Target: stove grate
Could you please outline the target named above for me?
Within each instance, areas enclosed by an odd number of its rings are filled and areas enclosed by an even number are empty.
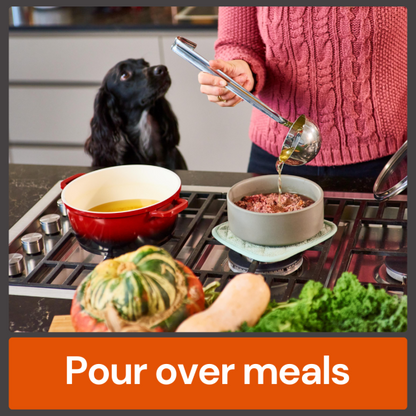
[[[338,274],[329,286],[333,287],[337,278],[339,278],[343,271],[349,270],[357,274],[358,270],[351,270],[352,259],[356,256],[374,256],[381,258],[385,261],[386,257],[407,257],[407,220],[405,216],[407,209],[407,202],[383,202],[378,205],[375,217],[365,217],[365,213],[369,207],[370,201],[360,201],[358,207],[358,212],[353,224],[351,233],[346,243],[346,247],[344,252]],[[371,283],[378,288],[383,288],[387,291],[399,291],[407,295],[407,283],[405,280],[403,284],[372,282],[364,281],[363,284],[367,285]],[[371,241],[371,238],[360,238],[360,234],[370,234],[367,231],[372,227],[376,227],[381,231],[382,237],[376,241]],[[395,227],[395,230],[401,235],[395,239],[395,244],[386,238],[389,227]],[[385,216],[388,207],[397,209],[389,214]]]
[[[374,267],[379,266],[386,256],[407,256],[407,202],[402,200],[396,201],[379,202],[369,199],[353,199],[332,194],[325,198],[325,219],[334,222],[338,227],[338,231],[333,237],[303,253],[304,261],[300,270],[284,277],[262,272],[266,281],[271,288],[273,298],[278,301],[284,301],[298,294],[305,283],[310,280],[318,281],[328,287],[332,287],[343,271],[349,270],[357,274],[363,285],[371,283],[376,287],[382,287],[392,292],[407,293],[407,278],[401,283],[384,282],[366,278],[367,274],[373,276]],[[178,222],[171,239],[162,246],[193,270],[204,286],[215,280],[220,282],[219,291],[236,275],[229,267],[226,260],[229,249],[212,237],[212,229],[227,220],[227,207],[226,192],[217,192],[181,191],[181,198],[188,199],[188,207],[178,216]],[[80,282],[104,257],[86,252],[79,245],[67,219],[63,218],[64,225],[62,234],[50,239],[51,248],[37,256],[24,255],[27,264],[33,263],[33,267],[21,276],[9,278],[9,285],[49,288],[75,289]],[[28,231],[32,232],[40,229],[37,218],[9,246],[9,252],[17,252],[24,253],[20,244],[20,237]],[[44,212],[50,213],[59,213],[55,200]],[[259,266],[259,261],[252,261],[247,271],[255,273]],[[361,259],[370,259],[377,264],[371,264]]]

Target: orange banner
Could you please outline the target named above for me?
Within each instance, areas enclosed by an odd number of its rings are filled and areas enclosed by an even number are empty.
[[[9,408],[14,409],[405,409],[407,405],[407,340],[403,338],[171,338],[10,338],[9,343]]]

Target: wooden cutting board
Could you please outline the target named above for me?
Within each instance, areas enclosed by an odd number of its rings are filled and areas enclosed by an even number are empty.
[[[71,317],[70,315],[58,315],[53,318],[51,325],[49,329],[49,332],[75,332],[75,331],[72,324]]]

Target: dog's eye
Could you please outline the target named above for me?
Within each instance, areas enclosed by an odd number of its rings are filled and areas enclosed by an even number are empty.
[[[123,71],[120,77],[120,80],[123,81],[124,81],[128,79],[131,77],[131,73],[127,71]]]

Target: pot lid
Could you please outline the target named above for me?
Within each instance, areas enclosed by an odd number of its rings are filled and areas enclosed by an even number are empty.
[[[407,186],[407,140],[396,153],[391,158],[380,173],[375,183],[374,184],[373,191],[375,199],[383,201],[388,199],[402,192]]]

